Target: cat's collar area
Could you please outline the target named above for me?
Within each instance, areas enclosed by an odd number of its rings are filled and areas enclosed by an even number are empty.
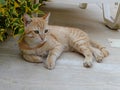
[[[45,41],[38,45],[34,47],[30,47],[23,39],[19,44],[20,49],[30,50],[37,49],[43,46],[45,46],[43,45],[47,42]]]

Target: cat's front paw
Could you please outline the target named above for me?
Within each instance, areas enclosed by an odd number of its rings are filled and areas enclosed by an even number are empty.
[[[87,68],[93,67],[92,66],[92,62],[90,61],[84,61],[83,66]]]
[[[46,68],[50,70],[54,69],[55,67],[55,61],[48,59],[47,61],[46,59],[45,66]]]

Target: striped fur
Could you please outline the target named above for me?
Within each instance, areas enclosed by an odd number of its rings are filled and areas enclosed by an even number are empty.
[[[87,34],[81,30],[77,28],[67,27],[56,26],[48,25],[48,21],[49,15],[39,18],[31,18],[27,15],[24,16],[25,30],[25,34],[22,36],[23,38],[19,44],[19,45],[21,52],[22,55],[24,59],[30,62],[34,62],[38,63],[39,62],[43,62],[45,56],[47,56],[47,59],[44,61],[45,63],[46,68],[51,69],[53,69],[55,66],[56,61],[59,56],[60,56],[62,52],[67,51],[74,51],[83,54],[85,57],[83,64],[86,67],[91,67],[92,65],[92,60],[94,55],[95,57],[97,62],[101,62],[103,59],[105,57],[109,55],[108,51],[101,45],[94,41],[90,40]],[[32,21],[30,22],[28,24],[28,21]]]

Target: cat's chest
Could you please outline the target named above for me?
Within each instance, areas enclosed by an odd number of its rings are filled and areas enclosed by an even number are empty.
[[[38,48],[30,50],[21,50],[23,54],[35,55],[44,57],[44,56],[48,55],[49,49],[46,47],[41,47],[43,48]]]

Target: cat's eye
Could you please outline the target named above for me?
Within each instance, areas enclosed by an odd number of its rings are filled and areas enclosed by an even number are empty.
[[[47,33],[48,31],[48,29],[47,29],[43,32]]]
[[[39,34],[39,31],[37,30],[33,31],[37,34]]]

